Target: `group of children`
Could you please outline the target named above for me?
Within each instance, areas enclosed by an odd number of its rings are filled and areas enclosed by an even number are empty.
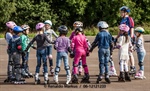
[[[6,23],[8,30],[5,37],[7,41],[8,45],[7,54],[8,52],[8,78],[4,81],[7,82],[11,81],[17,84],[24,83],[25,81],[24,77],[33,77],[32,73],[29,72],[28,60],[30,47],[37,50],[36,51],[37,63],[34,77],[35,79],[35,84],[39,84],[40,82],[39,74],[41,65],[42,63],[43,67],[44,83],[47,84],[49,83],[48,73],[47,60],[49,60],[49,65],[51,74],[55,73],[54,74],[54,82],[59,83],[58,76],[60,69],[62,58],[64,63],[64,68],[66,71],[67,80],[66,78],[66,84],[69,84],[71,80],[73,84],[74,83],[79,83],[78,77],[82,72],[82,66],[84,70],[84,76],[81,81],[83,83],[90,83],[90,77],[88,67],[86,60],[86,57],[90,54],[97,45],[99,49],[98,51],[99,63],[99,75],[96,82],[99,83],[102,79],[104,75],[106,83],[111,83],[109,76],[117,76],[114,64],[112,58],[112,51],[115,49],[119,49],[119,56],[120,74],[117,81],[131,81],[129,74],[130,72],[128,69],[128,62],[131,58],[131,72],[135,71],[134,60],[133,56],[132,51],[137,50],[138,59],[140,70],[136,73],[135,78],[141,78],[141,79],[145,78],[144,73],[144,65],[143,63],[146,52],[144,48],[144,42],[143,38],[142,33],[144,33],[144,29],[142,27],[138,27],[134,29],[134,24],[132,18],[127,15],[129,11],[128,7],[123,6],[120,10],[121,10],[121,15],[123,18],[120,24],[119,29],[120,31],[117,37],[114,39],[108,30],[108,24],[104,21],[100,21],[97,25],[99,32],[96,36],[95,40],[91,45],[86,37],[83,32],[83,23],[79,21],[73,22],[74,30],[71,35],[70,38],[66,37],[68,30],[67,26],[64,25],[58,26],[59,36],[51,29],[52,23],[50,20],[47,20],[43,23],[41,22],[36,25],[37,34],[30,42],[28,36],[30,27],[27,25],[17,26],[12,20]],[[56,61],[56,66],[53,70],[52,44],[54,44],[54,48],[57,52]],[[68,52],[70,53],[70,57],[75,59],[73,59],[72,75],[71,75],[69,63]],[[54,42],[52,38],[52,34],[57,38]],[[36,41],[37,47],[33,46],[33,43]],[[22,56],[22,64],[19,63]],[[134,31],[135,31],[135,37],[134,35]],[[110,61],[110,67],[109,63]]]

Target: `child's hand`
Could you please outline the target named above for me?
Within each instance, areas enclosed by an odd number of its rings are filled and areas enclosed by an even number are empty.
[[[34,46],[31,47],[36,50],[37,48]]]
[[[74,58],[75,55],[74,52],[71,52],[70,54],[70,58]]]
[[[23,51],[22,54],[22,56],[25,56],[26,55],[26,51]]]

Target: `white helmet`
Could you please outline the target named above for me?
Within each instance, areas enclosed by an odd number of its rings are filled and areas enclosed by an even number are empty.
[[[43,23],[46,24],[50,24],[48,25],[52,26],[52,22],[49,20],[47,20]]]
[[[107,23],[104,21],[99,21],[97,25],[98,28],[107,29],[109,27]]]

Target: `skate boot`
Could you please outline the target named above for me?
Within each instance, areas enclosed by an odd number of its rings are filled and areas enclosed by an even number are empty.
[[[124,73],[125,72],[120,72],[120,76],[118,77],[118,81],[121,82],[125,82]]]
[[[130,66],[130,68],[129,75],[130,75],[134,76],[136,73],[136,71],[135,66]]]
[[[17,85],[18,84],[25,84],[25,82],[26,84],[25,79],[19,79],[21,80],[17,80],[13,82],[13,83]]]
[[[44,76],[44,86],[47,87],[49,83],[48,73],[45,73]]]
[[[113,76],[117,76],[116,70],[114,66],[111,66],[109,71],[109,75],[110,77]]]
[[[50,72],[52,76],[54,74],[54,70],[51,66],[50,68]]]
[[[42,83],[41,82],[39,77],[39,73],[36,73],[35,76],[35,85]]]
[[[29,78],[29,77],[25,70],[23,68],[21,73],[23,78]]]
[[[109,78],[109,75],[107,74],[105,74],[105,80],[109,85],[111,82]]]
[[[31,78],[33,78],[33,77],[32,73],[28,72],[28,76]]]
[[[71,75],[67,75],[67,79],[66,84],[70,84],[69,83],[71,80]]]
[[[81,82],[82,83],[90,83],[89,78],[90,78],[89,74],[85,74],[82,79]]]
[[[146,79],[146,77],[144,75],[144,71],[140,70],[136,73],[135,78],[136,79]]]
[[[103,75],[99,75],[97,79],[96,83],[99,83],[99,81],[102,81],[103,77]]]
[[[14,82],[16,80],[15,77],[11,76],[9,77],[3,81],[5,82],[3,83],[10,82]]]
[[[125,80],[127,81],[131,81],[130,77],[128,72],[125,72]]]
[[[82,71],[82,66],[79,66],[79,75],[81,75]]]
[[[71,78],[72,82],[72,83],[77,84],[79,84],[78,77],[77,75],[73,75],[72,80]]]
[[[54,82],[57,84],[59,84],[58,79],[58,75],[55,75],[54,78]]]

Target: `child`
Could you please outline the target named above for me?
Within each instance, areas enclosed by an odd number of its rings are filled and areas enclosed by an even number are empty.
[[[59,83],[58,80],[58,72],[59,74],[62,58],[64,62],[64,67],[65,65],[64,69],[66,70],[67,80],[66,84],[70,84],[69,83],[71,79],[70,67],[68,61],[68,51],[71,52],[70,42],[69,38],[66,37],[68,30],[66,26],[62,25],[58,28],[59,34],[60,35],[56,40],[54,48],[57,50],[57,54],[56,63],[55,72],[54,81],[58,84]]]
[[[100,72],[98,77],[97,79],[97,83],[102,80],[104,73],[104,67],[105,69],[105,80],[107,83],[111,83],[110,79],[109,78],[109,68],[108,63],[110,59],[110,47],[112,44],[112,37],[108,31],[107,28],[108,28],[108,24],[104,21],[100,21],[100,23],[99,21],[97,25],[98,27],[100,32],[98,33],[93,43],[92,44],[92,48],[91,46],[90,52],[93,52],[91,51],[95,48],[94,47],[98,45],[99,51],[98,50],[99,62],[99,68]]]
[[[10,39],[8,47],[8,51],[10,55],[10,59],[12,63],[13,62],[14,67],[13,72],[14,70],[15,79],[14,84],[21,84],[25,83],[25,81],[23,78],[22,80],[21,71],[20,59],[23,51],[22,52],[21,44],[20,33],[24,30],[19,26],[15,26],[13,29],[13,35],[12,39]]]
[[[33,77],[32,73],[29,72],[28,60],[29,58],[29,51],[31,50],[28,50],[25,56],[24,54],[22,57],[22,73],[23,77],[27,78],[25,77],[29,78],[27,77]],[[27,25],[23,25],[21,26],[23,29],[23,34],[21,36],[22,44],[21,44],[23,52],[25,50],[27,46],[30,41],[28,36],[30,27]],[[35,48],[35,47],[32,46],[32,48],[36,49]]]
[[[46,53],[47,53],[46,50],[46,46],[44,44],[45,40],[46,41],[49,43],[51,43],[48,39],[46,35],[44,33],[44,28],[45,24],[43,23],[38,23],[36,26],[37,34],[28,45],[26,49],[25,48],[25,52],[27,52],[31,45],[36,41],[37,45],[37,50],[36,54],[37,58],[37,64],[35,74],[35,84],[40,84],[40,80],[39,75],[41,64],[41,59],[42,59],[44,71],[44,79],[45,85],[49,83],[48,74],[47,66]]]
[[[10,38],[11,40],[12,38],[13,30],[12,30],[16,25],[13,21],[9,21],[6,23],[7,31],[5,34],[5,38],[8,45],[9,45]],[[7,72],[7,76],[8,76],[6,80],[3,81],[6,82],[11,82],[14,78],[13,72],[12,68],[13,70],[13,65],[11,60],[10,59],[10,55],[8,51],[8,50],[7,48],[8,60]]]
[[[120,76],[118,77],[118,81],[123,81],[124,83],[126,79],[126,81],[131,81],[131,80],[128,73],[128,65],[129,55],[129,51],[131,51],[132,45],[130,39],[130,37],[128,35],[129,28],[126,24],[122,24],[119,26],[120,32],[121,35],[123,35],[119,37],[118,40],[118,45],[115,47],[119,49],[119,57],[120,71]]]
[[[72,40],[73,38],[76,35],[75,30],[76,28],[83,27],[83,23],[79,21],[76,21],[73,24],[74,29],[69,39]],[[80,59],[78,68],[80,69],[78,70],[79,75],[81,75],[82,72],[82,60]],[[86,39],[87,40],[87,44],[88,44],[89,50],[91,46],[90,42],[88,41],[88,39]],[[75,50],[74,50],[75,51]],[[73,71],[73,70],[72,70]],[[73,73],[73,72],[72,73]]]
[[[52,39],[52,35],[54,35],[56,39],[58,36],[51,28],[52,24],[53,23],[49,20],[47,20],[43,23],[45,24],[45,28],[44,35],[45,33],[47,37],[50,41],[54,41]],[[47,42],[44,43],[47,45],[47,59],[49,59],[50,73],[53,75],[54,72],[53,65],[52,50],[52,44],[51,44]]]
[[[125,24],[129,26],[129,29],[128,34],[130,37],[132,43],[133,45],[135,41],[134,32],[134,23],[133,18],[129,16],[130,10],[127,6],[123,6],[120,8],[120,12],[122,19],[120,23],[121,24]],[[129,57],[130,61],[129,59],[130,63],[130,69],[129,73],[133,75],[134,74],[136,73],[135,64],[133,53],[130,51],[129,53]],[[118,35],[116,38],[116,41],[118,39],[121,34],[119,32]]]
[[[144,40],[143,36],[144,30],[142,27],[137,27],[135,30],[135,34],[137,38],[136,41],[136,48],[138,59],[138,64],[140,68],[138,72],[136,73],[135,78],[140,78],[141,79],[146,78],[144,75],[144,62],[143,64],[146,53],[144,46]]]
[[[109,76],[117,76],[116,70],[115,67],[114,62],[112,58],[113,50],[113,46],[111,44],[110,49],[110,58],[109,62],[110,62],[109,72]],[[114,44],[114,37],[112,37],[112,40]]]
[[[73,68],[73,74],[72,83],[79,83],[78,80],[78,75],[77,77],[78,70],[78,66],[80,58],[82,59],[82,65],[84,69],[84,77],[83,77],[81,82],[85,83],[89,83],[90,82],[89,79],[90,78],[88,68],[86,61],[86,54],[87,56],[89,52],[88,51],[88,47],[87,43],[86,38],[82,33],[83,32],[82,28],[76,28],[75,30],[76,36],[73,37],[71,46],[73,51],[74,50],[75,50],[75,54]]]

